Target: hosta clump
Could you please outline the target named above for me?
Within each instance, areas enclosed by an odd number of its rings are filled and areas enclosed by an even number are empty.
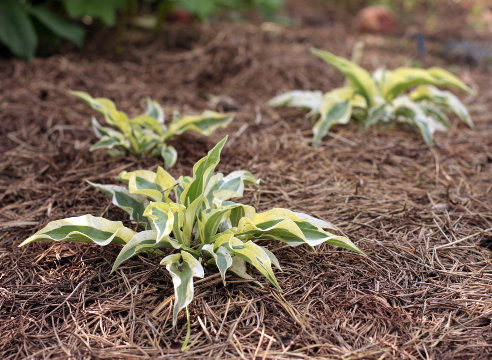
[[[225,284],[227,271],[245,279],[254,280],[247,272],[246,262],[250,264],[266,277],[276,288],[281,289],[271,268],[272,264],[280,268],[277,258],[266,248],[255,243],[255,239],[270,239],[282,241],[292,246],[305,244],[311,247],[325,243],[362,253],[348,238],[332,234],[323,229],[334,229],[329,223],[304,214],[277,208],[258,214],[253,207],[230,201],[243,195],[245,185],[260,182],[248,171],[235,171],[226,176],[214,172],[226,139],[222,139],[208,154],[193,166],[193,176],[185,176],[175,179],[161,167],[156,171],[140,170],[132,172],[123,172],[118,176],[128,186],[91,184],[107,195],[115,205],[127,212],[132,220],[140,224],[143,230],[138,232],[126,227],[120,222],[87,215],[52,222],[23,242],[20,246],[37,241],[69,241],[94,242],[102,246],[112,243],[124,245],[113,265],[112,272],[132,256],[144,252],[161,252],[170,253],[160,261],[170,273],[174,283],[175,297],[172,322],[176,323],[178,312],[193,300],[193,277],[204,277],[204,266],[217,266]]]
[[[104,98],[92,98],[88,93],[77,91],[70,92],[87,102],[91,107],[103,115],[107,124],[114,126],[118,129],[101,126],[94,116],[92,120],[92,126],[96,135],[100,140],[91,147],[91,151],[102,148],[109,148],[111,155],[122,155],[127,152],[136,155],[142,154],[149,155],[153,157],[162,156],[166,168],[173,166],[177,159],[177,153],[174,147],[166,144],[171,138],[187,131],[193,131],[207,136],[220,127],[227,127],[233,119],[234,114],[222,114],[208,110],[197,116],[174,114],[171,122],[166,126],[164,112],[158,103],[149,99],[145,99],[146,112],[131,119],[124,112],[118,111],[115,105],[111,100]]]
[[[277,106],[289,106],[306,108],[310,110],[309,115],[320,115],[313,128],[314,144],[319,143],[333,124],[347,124],[352,117],[369,126],[379,122],[388,122],[392,121],[409,123],[417,126],[427,144],[433,144],[433,135],[436,130],[446,130],[451,124],[445,112],[452,112],[473,128],[473,123],[465,106],[454,94],[448,91],[439,90],[436,86],[444,86],[453,87],[472,94],[472,90],[459,79],[445,70],[435,67],[426,70],[417,68],[401,68],[391,71],[381,68],[377,69],[372,75],[364,69],[355,63],[325,51],[312,49],[313,53],[338,69],[349,81],[348,85],[328,92],[295,90],[280,95],[270,100],[268,105]],[[417,84],[418,86],[410,92],[406,91]]]

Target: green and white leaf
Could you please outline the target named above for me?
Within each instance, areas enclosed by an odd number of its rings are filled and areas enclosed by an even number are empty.
[[[175,223],[174,214],[182,211],[186,208],[182,205],[174,203],[152,202],[145,210],[143,215],[149,218],[152,222],[154,227],[157,231],[156,241],[161,241],[169,236],[173,230],[173,227]],[[166,240],[176,249],[181,248],[182,244],[171,239]]]
[[[282,106],[299,107],[304,108],[310,110],[308,116],[316,114],[320,112],[322,102],[323,94],[321,91],[314,91],[294,90],[277,96],[271,99],[267,103],[268,105],[277,107]]]
[[[165,115],[162,107],[158,102],[153,100],[149,98],[145,98],[144,102],[146,106],[146,110],[145,115],[146,115],[155,119],[160,124],[164,124],[165,120]]]
[[[136,233],[130,241],[123,247],[115,261],[112,267],[111,273],[115,271],[123,262],[136,255],[143,252],[150,252],[156,249],[167,248],[173,248],[168,238],[161,239],[160,241],[156,241],[157,235],[157,230],[147,230]]]
[[[350,120],[352,113],[352,104],[351,100],[354,95],[354,90],[349,87],[345,87],[336,89],[324,95],[320,110],[321,115],[320,118],[313,127],[313,136],[314,134],[313,144],[317,145],[326,134],[330,127],[336,124],[347,124]]]
[[[128,137],[132,137],[132,130],[130,122],[127,116],[124,112],[118,111],[115,105],[111,100],[104,98],[94,98],[88,94],[84,92],[78,91],[70,91],[71,94],[76,96],[80,98],[90,105],[94,109],[104,115],[106,122],[111,125],[116,126],[122,133]]]
[[[128,187],[131,194],[141,194],[147,196],[157,202],[164,201],[169,195],[173,188],[176,184],[176,180],[167,172],[162,168],[158,166],[157,173],[149,170],[139,170],[132,172],[121,172],[118,177],[123,180],[128,182]]]
[[[424,101],[428,101],[436,104],[446,109],[451,111],[464,121],[472,128],[475,126],[468,111],[466,107],[459,99],[456,95],[449,91],[444,91],[432,86],[421,85],[409,94],[409,98],[415,102]]]
[[[427,70],[437,81],[438,79],[438,84],[434,84],[436,85],[452,87],[459,89],[470,94],[474,94],[474,91],[469,87],[460,79],[449,72],[441,68],[437,67],[432,67]]]
[[[107,185],[94,183],[86,181],[91,185],[105,194],[109,198],[110,198],[113,204],[119,207],[130,215],[130,219],[141,224],[143,223],[146,227],[150,225],[145,216],[144,212],[149,203],[145,196],[130,193],[126,187],[115,185]]]
[[[206,252],[212,256],[219,271],[221,275],[224,285],[226,284],[225,276],[228,269],[232,266],[233,262],[233,258],[230,253],[230,252],[226,247],[222,246],[218,247],[215,251],[214,245],[210,244],[204,244],[201,250]]]
[[[269,255],[265,252],[263,248],[257,245],[251,241],[244,242],[235,237],[231,237],[229,241],[229,246],[233,253],[237,256],[241,258],[249,263],[253,266],[269,280],[277,289],[281,290],[280,286],[277,281],[274,274],[271,266],[272,264]]]
[[[374,97],[379,93],[375,82],[367,70],[352,62],[344,58],[336,56],[329,52],[312,48],[311,52],[324,60],[333,66],[349,79],[357,90],[366,100],[368,105],[372,106],[374,101]]]
[[[445,126],[431,116],[426,115],[422,107],[408,98],[408,96],[404,95],[394,100],[394,115],[406,122],[416,125],[419,129],[425,141],[429,145],[433,143],[433,135],[436,130],[442,131],[447,130]]]
[[[204,270],[200,263],[190,254],[182,250],[180,254],[173,254],[166,257],[161,261],[161,265],[165,265],[167,269],[170,273],[173,281],[175,293],[175,300],[173,310],[173,325],[176,325],[179,311],[189,305],[193,299],[194,295],[193,277],[204,277]],[[183,262],[179,262],[182,258]]]
[[[166,135],[166,140],[173,136],[181,134],[187,131],[192,131],[208,136],[218,128],[225,128],[231,123],[234,117],[234,114],[223,114],[208,110],[206,110],[200,115],[193,116],[191,115],[186,115],[182,117],[174,119],[169,125],[167,134]]]
[[[95,217],[89,214],[81,216],[68,218],[51,222],[42,229],[24,241],[18,246],[22,246],[32,242],[45,241],[64,241],[87,242],[93,242],[99,245],[104,246],[112,243],[121,244],[125,244],[131,240],[135,234],[134,231],[123,226],[122,222],[118,221],[111,221],[101,217]]]
[[[466,92],[472,93],[472,90],[459,79],[444,69],[435,67],[430,69],[410,68],[399,68],[387,75],[388,79],[384,85],[382,94],[384,98],[390,101],[405,91],[412,86],[417,85],[435,85],[455,87],[456,88]]]

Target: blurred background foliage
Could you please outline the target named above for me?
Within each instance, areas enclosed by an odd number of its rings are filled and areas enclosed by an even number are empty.
[[[253,10],[259,12],[264,19],[273,19],[283,5],[283,0],[30,0],[0,0],[0,42],[15,56],[27,59],[33,57],[40,42],[55,46],[59,46],[62,40],[67,40],[77,45],[82,46],[85,34],[84,25],[97,21],[103,26],[111,27],[120,21],[137,24],[141,26],[153,28],[157,31],[165,20],[188,23],[194,20],[203,21],[208,21],[218,14],[229,12],[232,19],[238,19],[238,13]]]
[[[190,23],[194,21],[245,21],[251,13],[259,14],[262,20],[278,22],[285,25],[289,23],[289,19],[280,15],[286,0],[0,0],[0,48],[0,52],[27,59],[33,57],[40,46],[47,45],[57,48],[65,40],[82,47],[88,25],[111,27],[117,24],[137,26],[152,29],[156,35],[164,22],[173,22]],[[411,23],[414,13],[425,13],[425,23],[420,25],[422,32],[431,31],[439,21],[436,8],[443,3],[436,0],[305,0],[305,6],[320,3],[325,4],[342,12],[355,15],[364,7],[377,4],[385,6],[394,11],[398,18],[404,22]],[[492,13],[490,9],[490,0],[449,0],[449,6],[458,6],[467,12],[468,25],[478,32],[483,31],[492,31]]]

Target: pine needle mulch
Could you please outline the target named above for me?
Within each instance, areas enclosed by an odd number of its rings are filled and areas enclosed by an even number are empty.
[[[328,27],[291,30],[263,29],[249,25],[223,25],[186,28],[172,27],[156,42],[143,43],[134,38],[121,54],[103,57],[72,52],[32,61],[0,61],[0,346],[1,359],[146,359],[150,358],[235,359],[487,359],[492,357],[492,251],[492,172],[492,126],[489,83],[482,70],[461,68],[459,75],[479,91],[476,99],[459,94],[471,108],[476,127],[473,131],[457,121],[451,131],[436,136],[436,145],[428,148],[414,129],[402,125],[364,129],[354,124],[336,128],[317,149],[310,145],[311,128],[302,111],[287,109],[270,109],[263,105],[268,98],[288,89],[328,89],[344,81],[334,70],[307,52],[313,45],[347,56],[357,38],[338,22]],[[50,221],[89,213],[130,224],[126,215],[84,181],[115,183],[114,177],[123,170],[156,169],[160,160],[134,157],[110,158],[104,151],[88,152],[94,138],[88,123],[92,112],[86,105],[66,93],[70,88],[112,98],[120,108],[134,115],[141,110],[139,101],[149,95],[167,106],[166,111],[198,112],[214,106],[197,95],[200,91],[231,96],[240,106],[234,124],[208,138],[187,134],[172,140],[180,156],[177,166],[169,171],[175,176],[191,173],[191,166],[227,133],[230,137],[217,170],[225,173],[242,168],[263,179],[262,184],[248,188],[242,201],[262,210],[283,206],[333,222],[369,256],[364,257],[322,244],[314,252],[306,247],[291,248],[275,242],[263,242],[278,256],[284,271],[275,271],[284,292],[278,292],[258,275],[264,289],[230,276],[225,288],[216,272],[208,271],[204,279],[196,281],[195,298],[190,307],[192,345],[185,353],[180,350],[186,334],[186,313],[182,311],[177,327],[171,327],[172,281],[156,257],[139,256],[126,262],[114,275],[108,275],[119,247],[68,243],[35,243],[19,249],[16,245]],[[385,62],[389,67],[404,65],[392,53],[401,50],[397,39],[367,45],[363,65],[370,68]],[[446,66],[440,59],[429,57],[426,61]],[[185,36],[189,43],[172,43]]]

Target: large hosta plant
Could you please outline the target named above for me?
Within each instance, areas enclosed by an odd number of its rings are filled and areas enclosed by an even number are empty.
[[[171,138],[187,131],[192,131],[208,136],[220,127],[227,127],[233,119],[233,114],[221,114],[213,111],[207,110],[200,115],[181,115],[175,113],[170,123],[166,125],[163,108],[157,102],[149,99],[145,99],[146,112],[131,119],[123,111],[118,111],[115,105],[111,100],[104,98],[94,98],[85,92],[73,91],[71,93],[85,101],[94,109],[103,115],[106,123],[117,128],[101,126],[94,116],[92,119],[92,126],[96,135],[100,140],[92,146],[91,150],[103,148],[109,149],[111,155],[121,155],[127,153],[138,155],[162,156],[166,168],[173,166],[177,159],[177,153],[174,147],[166,144]]]
[[[452,112],[473,128],[473,123],[468,111],[461,101],[452,92],[439,89],[435,86],[443,86],[452,87],[472,94],[471,89],[455,76],[443,69],[435,67],[429,69],[411,68],[398,68],[392,71],[380,68],[371,74],[355,63],[322,50],[312,49],[313,53],[338,69],[348,80],[347,85],[327,92],[295,90],[277,96],[268,102],[270,106],[289,106],[306,108],[310,110],[309,115],[318,115],[319,117],[313,128],[314,144],[318,144],[334,124],[347,124],[352,117],[368,126],[381,122],[404,122],[417,126],[427,144],[433,144],[433,135],[436,130],[445,130],[452,124],[445,113]]]
[[[320,219],[285,209],[277,208],[258,214],[253,207],[231,201],[231,199],[242,196],[246,185],[260,182],[248,171],[234,171],[226,176],[214,172],[226,139],[222,139],[208,154],[193,166],[193,176],[185,176],[175,179],[161,167],[156,171],[140,170],[132,172],[122,172],[118,177],[128,186],[91,184],[106,194],[114,204],[128,213],[131,220],[139,224],[142,231],[136,231],[124,226],[122,222],[87,215],[54,221],[24,241],[20,246],[39,241],[68,241],[93,242],[103,246],[112,243],[122,245],[122,249],[115,260],[112,271],[116,270],[124,261],[142,252],[165,254],[161,262],[169,272],[173,280],[175,292],[175,299],[173,311],[173,324],[177,321],[178,312],[191,302],[194,296],[193,277],[204,277],[204,266],[217,266],[225,284],[227,272],[254,281],[247,268],[246,263],[250,264],[268,279],[276,288],[280,289],[271,265],[280,268],[279,262],[273,253],[263,246],[258,245],[254,240],[263,239],[278,240],[294,247],[303,244],[312,247],[325,243],[362,253],[348,238],[330,233],[325,229],[333,229],[332,225]]]

